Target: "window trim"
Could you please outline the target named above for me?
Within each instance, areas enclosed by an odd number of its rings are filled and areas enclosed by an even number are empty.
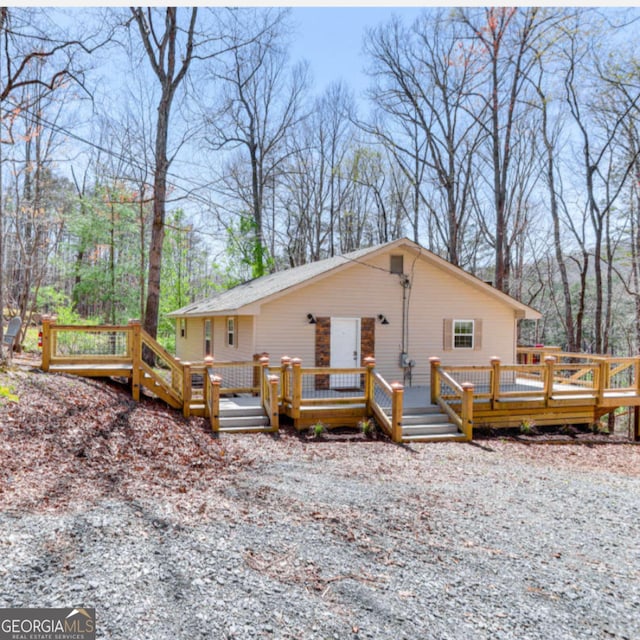
[[[475,319],[453,319],[452,321],[451,337],[452,335],[452,349],[473,350],[475,349],[476,339],[476,334]],[[466,337],[471,335],[471,344],[467,346],[456,345],[456,337]],[[456,324],[469,323],[471,326],[471,333],[462,332],[456,331]]]
[[[187,338],[187,323],[186,318],[183,317],[179,319],[179,325],[178,329],[179,335],[180,338],[185,339]]]

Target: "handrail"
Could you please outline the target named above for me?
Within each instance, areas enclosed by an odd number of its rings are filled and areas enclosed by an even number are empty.
[[[269,420],[271,427],[271,431],[275,432],[279,430],[279,395],[278,391],[279,383],[279,376],[270,374],[269,367],[268,358],[265,358],[266,362],[263,363],[261,381],[261,404]]]
[[[463,428],[463,423],[461,411],[459,415],[450,405],[443,396],[440,388],[435,399],[438,406],[448,415],[450,420],[455,424],[461,432]],[[464,392],[462,384],[457,382],[451,375],[440,366],[437,366],[437,373],[441,382],[444,381],[446,385],[450,387],[455,393],[455,395],[459,400],[461,408]]]
[[[260,391],[260,387],[262,383],[260,379],[260,361],[256,360],[246,361],[219,361],[213,360],[210,365],[211,369],[222,378],[221,387],[221,393],[231,394],[246,393],[250,393],[258,395]],[[238,382],[233,375],[224,372],[230,369],[251,369],[251,379],[249,383],[245,384],[243,379]],[[231,386],[231,380],[238,383]]]
[[[213,432],[218,432],[220,428],[220,389],[221,377],[212,374],[207,369],[205,377],[205,386],[206,390],[205,395],[206,404],[211,428]]]
[[[392,436],[392,423],[391,416],[386,413],[376,398],[375,389],[379,388],[389,399],[389,406],[392,407],[393,399],[393,390],[391,386],[379,373],[374,371],[373,374],[373,383],[374,387],[370,403],[370,407],[372,412],[382,428],[388,435]]]
[[[430,357],[431,392],[431,402],[439,406],[449,417],[459,430],[463,433],[466,440],[470,441],[473,437],[473,418],[474,384],[470,382],[459,382],[441,366],[441,360],[437,357]],[[456,411],[442,394],[441,387],[443,382],[452,389],[459,404],[459,412]],[[493,388],[493,378],[491,378],[491,385]]]

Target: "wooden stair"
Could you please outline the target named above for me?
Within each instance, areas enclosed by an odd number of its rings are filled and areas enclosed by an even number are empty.
[[[183,403],[181,396],[159,375],[144,363],[142,363],[142,374],[140,380],[141,385],[149,391],[155,396],[159,398],[175,409],[182,409]]]
[[[273,430],[269,422],[269,419],[262,406],[257,404],[248,405],[238,404],[232,399],[227,399],[223,398],[220,402],[219,421],[220,424],[219,431],[227,433],[244,433],[269,432]]]
[[[449,419],[449,417],[436,406],[405,408],[402,419],[402,442],[409,442],[463,441],[465,437]]]

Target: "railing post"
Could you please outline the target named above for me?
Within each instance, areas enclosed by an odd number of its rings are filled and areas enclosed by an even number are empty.
[[[131,382],[132,394],[134,400],[139,401],[140,399],[141,378],[142,374],[141,361],[141,320],[129,320],[128,345],[128,352],[131,359],[132,367],[132,378]]]
[[[636,396],[640,396],[640,357],[636,357],[635,360],[634,365],[635,387],[635,392]]]
[[[183,365],[183,387],[182,391],[183,409],[183,417],[189,417],[190,413],[192,393],[192,374],[191,370],[192,362],[185,362]]]
[[[402,384],[398,382],[391,383],[392,393],[392,409],[391,422],[392,440],[395,442],[402,442],[402,427],[403,405],[403,398],[404,388]]]
[[[494,356],[489,360],[492,368],[491,373],[491,405],[492,409],[495,409],[499,401],[501,384],[501,374],[500,370],[501,360],[498,356]]]
[[[605,391],[609,387],[610,379],[610,371],[609,360],[606,358],[601,358],[599,362],[599,377],[598,398],[598,402],[600,405],[604,405]]]
[[[51,328],[52,320],[51,316],[46,315],[42,317],[42,358],[41,369],[46,372],[49,371],[51,356]]]
[[[553,394],[554,372],[554,367],[556,360],[556,358],[552,356],[546,356],[544,359],[545,368],[544,370],[545,374],[544,383],[544,401],[545,407],[548,407]]]
[[[291,417],[295,420],[300,418],[300,414],[302,395],[302,377],[301,366],[302,362],[300,358],[294,358],[291,360],[292,372],[292,392],[291,413]]]
[[[205,410],[205,415],[208,405],[209,398],[208,396],[211,391],[209,381],[210,376],[209,372],[209,368],[213,366],[213,356],[205,356],[204,361],[203,386],[203,399]]]
[[[267,397],[269,357],[265,355],[259,358],[259,363],[260,367],[259,372],[259,385],[260,403],[264,406],[266,396]]]
[[[431,404],[437,404],[440,393],[440,377],[439,368],[441,364],[440,358],[436,357],[429,357],[430,367],[430,372]]]
[[[277,432],[279,429],[279,417],[278,394],[278,388],[279,378],[275,375],[269,375],[268,378],[267,383],[269,387],[269,393],[270,405],[269,409],[270,415],[270,420],[272,431]]]
[[[287,356],[283,356],[281,359],[281,391],[283,402],[290,398],[291,391],[290,386],[289,368],[291,363],[291,358]]]
[[[57,323],[57,316],[52,314],[50,325],[50,359],[49,364],[51,364],[51,360],[55,358],[57,353],[57,348],[58,330],[54,327]]]
[[[253,388],[258,387],[258,392],[262,398],[263,388],[262,388],[265,383],[264,381],[263,370],[261,366],[263,358],[267,357],[267,363],[269,358],[269,354],[265,352],[253,355],[252,380],[252,384]]]
[[[466,438],[466,440],[471,441],[473,436],[473,408],[474,384],[469,382],[465,382],[461,384],[463,392],[461,407],[462,430]]]
[[[211,376],[207,373],[206,375],[209,379],[211,398],[211,406],[210,423],[213,432],[218,432],[220,427],[219,413],[221,377],[219,376]]]
[[[371,415],[374,396],[374,378],[373,376],[376,362],[374,357],[369,356],[364,359],[364,363],[366,368],[364,389],[365,393],[365,402],[367,414],[369,416]]]

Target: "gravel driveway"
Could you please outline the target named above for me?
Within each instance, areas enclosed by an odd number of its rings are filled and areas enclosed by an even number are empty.
[[[546,640],[640,638],[640,447],[632,445],[545,445],[490,439],[464,444],[395,445],[386,440],[343,442],[308,441],[287,430],[278,437],[263,435],[210,436],[202,419],[186,419],[154,402],[134,403],[120,388],[66,378],[22,373],[9,380],[22,402],[0,408],[0,607],[96,607],[98,637],[113,640],[254,639],[489,639]]]
[[[98,637],[114,639],[269,638],[343,638],[533,639],[640,638],[640,485],[637,455],[624,446],[612,447],[636,465],[633,474],[564,465],[549,456],[531,460],[521,444],[487,441],[481,445],[445,444],[400,447],[387,443],[306,443],[291,435],[278,439],[262,436],[232,436],[250,457],[253,448],[273,454],[227,472],[212,486],[195,486],[173,501],[140,495],[126,499],[108,499],[56,513],[3,513],[0,520],[2,606],[93,606],[97,609]]]

